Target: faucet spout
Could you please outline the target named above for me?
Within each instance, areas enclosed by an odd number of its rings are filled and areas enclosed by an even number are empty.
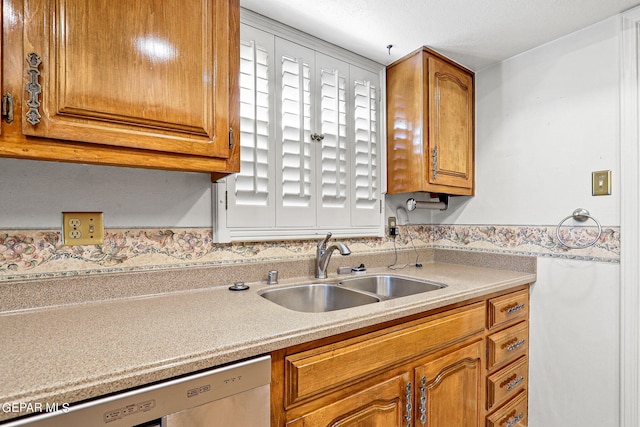
[[[347,245],[341,242],[335,242],[327,247],[327,244],[332,234],[328,233],[324,240],[318,243],[317,247],[316,268],[316,278],[324,279],[328,277],[326,272],[331,256],[335,250],[339,250],[341,255],[346,256],[351,254],[351,252]]]

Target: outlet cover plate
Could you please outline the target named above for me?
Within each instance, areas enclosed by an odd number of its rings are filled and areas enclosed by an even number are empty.
[[[82,245],[92,245],[104,243],[103,212],[62,212],[63,222],[62,227],[63,245],[67,246]]]
[[[607,195],[611,195],[611,170],[605,170],[601,171],[596,171],[592,172],[592,195],[595,196]]]

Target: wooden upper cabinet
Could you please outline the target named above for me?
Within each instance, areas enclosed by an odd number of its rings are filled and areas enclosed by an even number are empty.
[[[4,61],[20,66],[17,71],[4,71],[20,111],[20,134],[3,140],[0,156],[8,156],[181,170],[213,172],[230,172],[239,170],[238,130],[239,11],[238,0],[184,0],[177,3],[163,0],[137,0],[133,2],[116,2],[108,0],[8,0],[9,7],[23,14],[22,43],[7,43],[12,51]],[[9,38],[15,42],[19,37],[15,34]],[[22,145],[21,151],[13,143]]]
[[[216,61],[215,56],[228,57],[229,26],[225,20],[216,20],[215,16],[227,16],[228,1],[180,1],[180,6],[161,0],[138,0],[134,2],[119,3],[108,0],[25,0],[25,79],[29,80],[33,68],[40,72],[41,108],[37,119],[23,121],[23,133],[30,135],[154,150],[225,158],[229,156],[229,120],[226,112],[229,104],[229,61]],[[29,65],[29,57],[35,54],[41,58],[39,66]]]
[[[425,47],[390,65],[387,70],[387,190],[389,194],[420,191],[456,195],[474,195],[474,74],[437,53]]]

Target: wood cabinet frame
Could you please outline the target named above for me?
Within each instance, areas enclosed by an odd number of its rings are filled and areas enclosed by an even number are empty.
[[[490,385],[486,378],[500,369],[513,365],[514,369],[526,369],[527,358],[507,359],[493,368],[489,368],[487,349],[489,338],[494,334],[525,323],[528,318],[528,284],[511,289],[397,320],[287,348],[272,353],[272,367],[271,402],[272,426],[307,426],[320,419],[330,425],[329,420],[335,420],[337,425],[347,424],[353,414],[383,421],[398,416],[399,401],[406,408],[407,403],[411,404],[413,425],[420,426],[420,379],[427,373],[437,372],[436,379],[429,379],[425,386],[435,390],[436,401],[459,386],[475,390],[474,407],[468,406],[464,421],[470,425],[480,426],[500,412],[518,396],[518,407],[526,409],[526,381],[517,387],[512,395],[502,394],[494,406],[488,408],[487,399]],[[383,387],[386,394],[385,405],[379,400],[363,398],[379,387]],[[513,316],[505,316],[501,308],[511,307],[525,302],[526,309],[513,311]],[[437,386],[450,377],[455,385],[446,386],[444,391],[437,392]],[[383,346],[399,338],[397,349],[384,351]],[[329,371],[332,375],[315,384],[309,380],[315,377],[320,379]],[[398,394],[389,398],[390,380]],[[431,332],[438,336],[434,342],[426,338]],[[500,323],[494,323],[496,309],[500,314]],[[470,322],[455,323],[454,318],[463,318]],[[299,385],[299,375],[310,375]],[[362,359],[361,369],[348,369],[355,366]],[[358,402],[358,408],[349,407],[349,402]],[[411,381],[411,397],[406,387]],[[437,417],[438,410],[426,416]],[[451,330],[441,326],[447,324],[452,325]],[[528,355],[528,349],[518,355]],[[514,424],[521,427],[527,424]],[[476,414],[470,417],[469,412]]]
[[[415,192],[427,192],[454,195],[473,195],[475,187],[475,102],[474,73],[431,49],[424,47],[387,66],[387,194]]]
[[[6,0],[3,8],[12,12],[3,16],[3,93],[12,93],[14,100],[15,120],[10,124],[2,121],[2,138],[0,142],[0,157],[8,157],[39,160],[48,160],[81,163],[186,171],[211,172],[213,181],[239,169],[239,144],[235,143],[228,149],[230,134],[239,137],[238,98],[237,90],[238,82],[239,56],[235,47],[239,36],[239,0],[215,0],[219,6],[215,11],[225,15],[220,25],[225,27],[227,36],[223,42],[229,46],[225,50],[229,55],[219,65],[219,70],[228,82],[221,97],[211,101],[225,104],[216,106],[218,117],[213,118],[220,127],[223,120],[231,131],[216,135],[219,140],[217,144],[225,147],[223,151],[217,150],[208,155],[188,153],[186,149],[172,151],[165,146],[165,151],[150,149],[154,144],[144,144],[139,147],[110,145],[106,143],[98,144],[79,141],[71,141],[72,136],[52,138],[45,135],[33,136],[24,135],[22,129],[26,107],[23,100],[25,93],[23,69],[26,68],[23,47],[26,31],[23,0]],[[91,135],[91,129],[87,128],[86,133]]]

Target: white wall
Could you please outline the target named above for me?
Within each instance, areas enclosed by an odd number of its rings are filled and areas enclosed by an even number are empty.
[[[448,211],[418,210],[411,213],[412,223],[535,225],[554,225],[578,207],[585,207],[604,225],[619,225],[620,212],[619,133],[619,48],[620,18],[616,17],[517,56],[476,74],[476,197],[453,197]],[[591,171],[613,170],[613,195],[595,197],[591,195]],[[390,195],[389,207],[400,206],[406,199],[406,195]]]
[[[477,73],[477,139],[477,192],[474,198],[453,198],[448,211],[423,213],[425,221],[449,224],[555,225],[579,206],[586,208],[605,225],[620,225],[620,145],[619,141],[620,17],[615,17],[510,59],[498,65]],[[538,279],[532,290],[531,301],[530,427],[613,427],[619,425],[619,265],[548,258],[539,258]],[[613,196],[591,197],[591,171],[605,169],[613,170]]]
[[[619,427],[619,421],[619,265],[543,258],[538,258],[538,279],[531,294],[530,340],[529,427]]]
[[[62,211],[104,211],[105,228],[163,227],[212,227],[211,202],[211,182],[209,174],[160,171],[140,169],[7,159],[0,159],[0,229],[51,229],[60,228]]]

